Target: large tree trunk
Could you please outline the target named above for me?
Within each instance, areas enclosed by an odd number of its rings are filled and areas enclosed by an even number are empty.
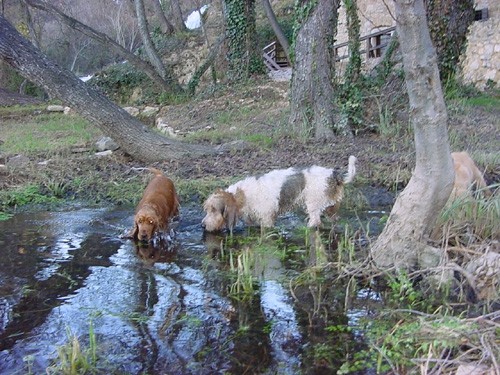
[[[408,185],[397,199],[391,213],[386,227],[371,249],[374,262],[381,268],[393,267],[407,269],[418,267],[435,266],[443,254],[427,245],[428,237],[442,208],[445,204],[451,191],[454,179],[454,171],[450,154],[447,130],[447,115],[438,70],[436,53],[430,38],[426,20],[424,5],[422,0],[396,0],[397,31],[402,51],[404,68],[411,109],[410,114],[415,136],[416,166]]]
[[[228,62],[227,79],[231,81],[236,81],[246,79],[251,75],[252,63],[258,59],[261,60],[261,54],[257,53],[255,23],[256,19],[255,10],[255,0],[224,0],[225,8],[225,28],[227,44],[227,58]]]
[[[167,78],[167,71],[166,70],[160,57],[157,52],[152,40],[150,36],[145,12],[144,4],[143,0],[134,0],[135,6],[135,10],[138,22],[139,30],[143,43],[144,48],[149,60],[154,67],[157,72],[163,79]],[[172,77],[168,77],[170,79]]]
[[[428,24],[430,28],[431,40],[433,40],[438,58],[438,66],[442,80],[448,80],[456,72],[459,65],[459,60],[463,53],[466,46],[466,40],[469,28],[474,21],[475,11],[474,6],[475,0],[442,0],[438,1],[428,1],[426,4],[426,9],[428,20]]]
[[[185,25],[179,0],[170,0],[171,13],[170,14],[171,19],[176,32],[182,32],[187,30],[187,29],[186,25]]]
[[[334,98],[335,56],[333,48],[337,25],[338,11],[340,0],[318,0],[317,4],[302,25],[296,38],[295,57],[294,69],[291,86],[291,112],[289,122],[292,129],[301,134],[307,134],[312,131],[316,139],[333,138],[335,129],[344,133],[344,129],[338,129],[340,111],[334,106]],[[302,6],[307,7],[307,2]]]
[[[151,130],[101,94],[88,86],[69,71],[58,66],[51,61],[24,38],[12,27],[4,17],[0,16],[0,59],[8,63],[24,77],[41,86],[51,95],[60,99],[104,133],[112,138],[121,146],[122,150],[136,158],[146,162],[175,159],[210,153],[213,149],[197,145],[192,145],[166,138]]]
[[[164,91],[178,93],[182,92],[182,89],[178,82],[173,79],[171,72],[167,71],[165,78],[162,78],[150,64],[144,61],[114,41],[106,35],[95,30],[66,15],[50,4],[44,1],[36,0],[25,0],[30,6],[50,13],[69,27],[79,31],[91,38],[98,41],[107,47],[111,49],[125,58],[138,69],[143,72],[155,83],[161,86]]]
[[[164,34],[169,35],[173,34],[174,30],[174,26],[170,23],[166,17],[161,5],[160,0],[152,0],[152,3],[155,10],[156,16],[158,17],[158,21],[160,24],[160,28],[161,30]]]

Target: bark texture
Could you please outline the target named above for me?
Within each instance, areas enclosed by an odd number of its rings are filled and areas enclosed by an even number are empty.
[[[91,38],[98,41],[107,47],[111,49],[125,58],[138,69],[144,72],[155,83],[162,87],[163,91],[178,93],[182,92],[181,86],[172,77],[172,73],[168,71],[165,76],[165,79],[157,73],[153,66],[138,57],[114,41],[106,35],[95,30],[66,15],[50,4],[44,1],[36,0],[26,0],[26,3],[33,7],[50,13],[62,22],[72,28],[81,32]]]
[[[157,72],[163,79],[168,78],[172,78],[167,76],[167,72],[160,57],[157,52],[155,47],[151,39],[147,22],[143,0],[134,0],[135,6],[135,10],[138,22],[139,30],[143,43],[146,53],[150,62],[154,67]]]
[[[171,11],[169,15],[171,19],[173,25],[176,32],[183,32],[187,30],[187,28],[184,22],[183,16],[179,0],[170,0],[170,5]]]
[[[302,24],[295,41],[295,53],[294,68],[291,86],[291,112],[289,120],[289,124],[292,129],[300,134],[308,135],[311,131],[317,139],[332,138],[340,119],[338,108],[334,104],[334,81],[335,74],[334,37],[336,33],[338,12],[339,0],[318,0],[316,5]]]
[[[396,0],[397,31],[402,52],[406,83],[410,104],[410,117],[414,131],[416,155],[416,167],[407,186],[397,199],[389,217],[388,223],[372,248],[372,256],[378,266],[386,269],[392,267],[407,269],[436,265],[443,253],[427,245],[428,237],[442,208],[445,204],[451,191],[454,179],[454,173],[450,153],[447,130],[448,119],[440,82],[435,49],[431,41],[426,21],[425,10],[422,0]]]
[[[227,45],[227,51],[228,69],[226,73],[228,81],[237,81],[247,79],[252,72],[253,66],[257,61],[261,62],[261,55],[257,52],[256,37],[256,25],[255,0],[224,0],[225,10],[225,29]]]
[[[159,22],[161,30],[164,34],[169,35],[173,34],[174,30],[174,26],[170,23],[166,17],[161,5],[160,0],[152,0],[152,4],[155,10],[155,12]]]
[[[125,152],[140,160],[147,162],[176,159],[205,154],[213,152],[212,148],[188,144],[164,137],[150,129],[100,93],[89,87],[69,71],[56,65],[17,32],[4,17],[0,16],[0,59],[6,62],[19,72],[22,76],[42,87],[52,96],[60,99],[104,133],[114,139]]]

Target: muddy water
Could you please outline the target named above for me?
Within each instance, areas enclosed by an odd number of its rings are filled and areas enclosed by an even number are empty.
[[[58,350],[68,344],[70,335],[76,336],[83,350],[90,347],[89,338],[95,334],[98,373],[141,374],[216,374],[231,373],[270,374],[331,373],[342,365],[342,360],[362,346],[362,333],[352,330],[326,331],[327,326],[353,327],[360,318],[369,314],[367,300],[376,301],[371,291],[364,291],[346,311],[342,297],[346,286],[307,288],[307,293],[291,292],[288,280],[299,275],[306,250],[295,244],[293,254],[284,256],[285,248],[292,246],[280,234],[262,241],[247,242],[249,231],[240,228],[232,242],[221,236],[203,236],[200,226],[202,214],[197,207],[183,209],[181,221],[177,224],[175,240],[167,247],[140,246],[119,236],[131,226],[133,208],[89,208],[74,207],[56,212],[21,213],[0,224],[0,374],[45,373],[47,368],[55,369],[54,360],[59,363]],[[255,292],[252,298],[236,298],[229,293],[236,277],[230,273],[231,245],[237,243],[236,255],[244,248],[259,252],[253,268]],[[287,216],[281,224],[282,228],[300,224],[301,218]],[[280,242],[272,251],[261,251],[266,241]],[[376,215],[367,214],[366,218],[376,221]]]

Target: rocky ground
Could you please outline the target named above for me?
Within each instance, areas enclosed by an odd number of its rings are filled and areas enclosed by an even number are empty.
[[[393,134],[382,136],[373,131],[365,131],[355,136],[347,137],[339,136],[332,140],[301,140],[299,136],[290,136],[286,129],[286,112],[288,108],[288,94],[289,82],[284,79],[276,81],[264,80],[255,85],[241,89],[229,89],[222,95],[202,97],[191,103],[160,108],[159,115],[177,138],[193,142],[210,143],[216,146],[227,141],[232,136],[247,139],[230,152],[220,152],[201,158],[190,158],[160,162],[156,166],[177,177],[185,179],[232,177],[261,173],[274,168],[318,164],[333,167],[345,168],[349,154],[358,157],[358,181],[364,184],[388,187],[403,187],[409,179],[414,163],[414,146],[411,133],[406,125]],[[449,112],[450,136],[453,150],[467,149],[471,154],[492,155],[498,152],[497,142],[500,108],[468,107],[452,108]],[[124,170],[133,166],[144,166],[141,162],[134,160],[119,150],[103,161],[96,159],[96,170],[103,171],[102,163],[106,163],[108,167]],[[22,95],[0,90],[0,106],[31,104],[39,101]],[[485,168],[488,182],[499,182],[500,166],[489,163],[479,167]],[[75,153],[57,163],[53,168],[73,168],[76,163],[80,163],[81,154]],[[222,116],[227,117],[225,121],[220,120]],[[260,138],[255,142],[257,134]]]

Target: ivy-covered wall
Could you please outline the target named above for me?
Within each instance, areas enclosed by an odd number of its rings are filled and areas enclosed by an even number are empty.
[[[460,75],[464,83],[475,85],[478,89],[483,89],[489,86],[500,86],[500,0],[475,0],[475,10],[488,8],[488,20],[473,22],[469,29],[466,49],[460,57]],[[394,14],[394,2],[385,0],[357,0],[360,23],[360,37],[395,25]],[[347,42],[348,38],[345,7],[342,3],[339,13],[339,23],[336,44]],[[369,70],[379,62],[379,58],[366,59],[363,54],[363,70]],[[342,66],[336,72],[343,73]],[[348,60],[342,60],[341,64],[346,64]],[[346,50],[338,52],[342,55]],[[361,48],[365,47],[362,43]]]

